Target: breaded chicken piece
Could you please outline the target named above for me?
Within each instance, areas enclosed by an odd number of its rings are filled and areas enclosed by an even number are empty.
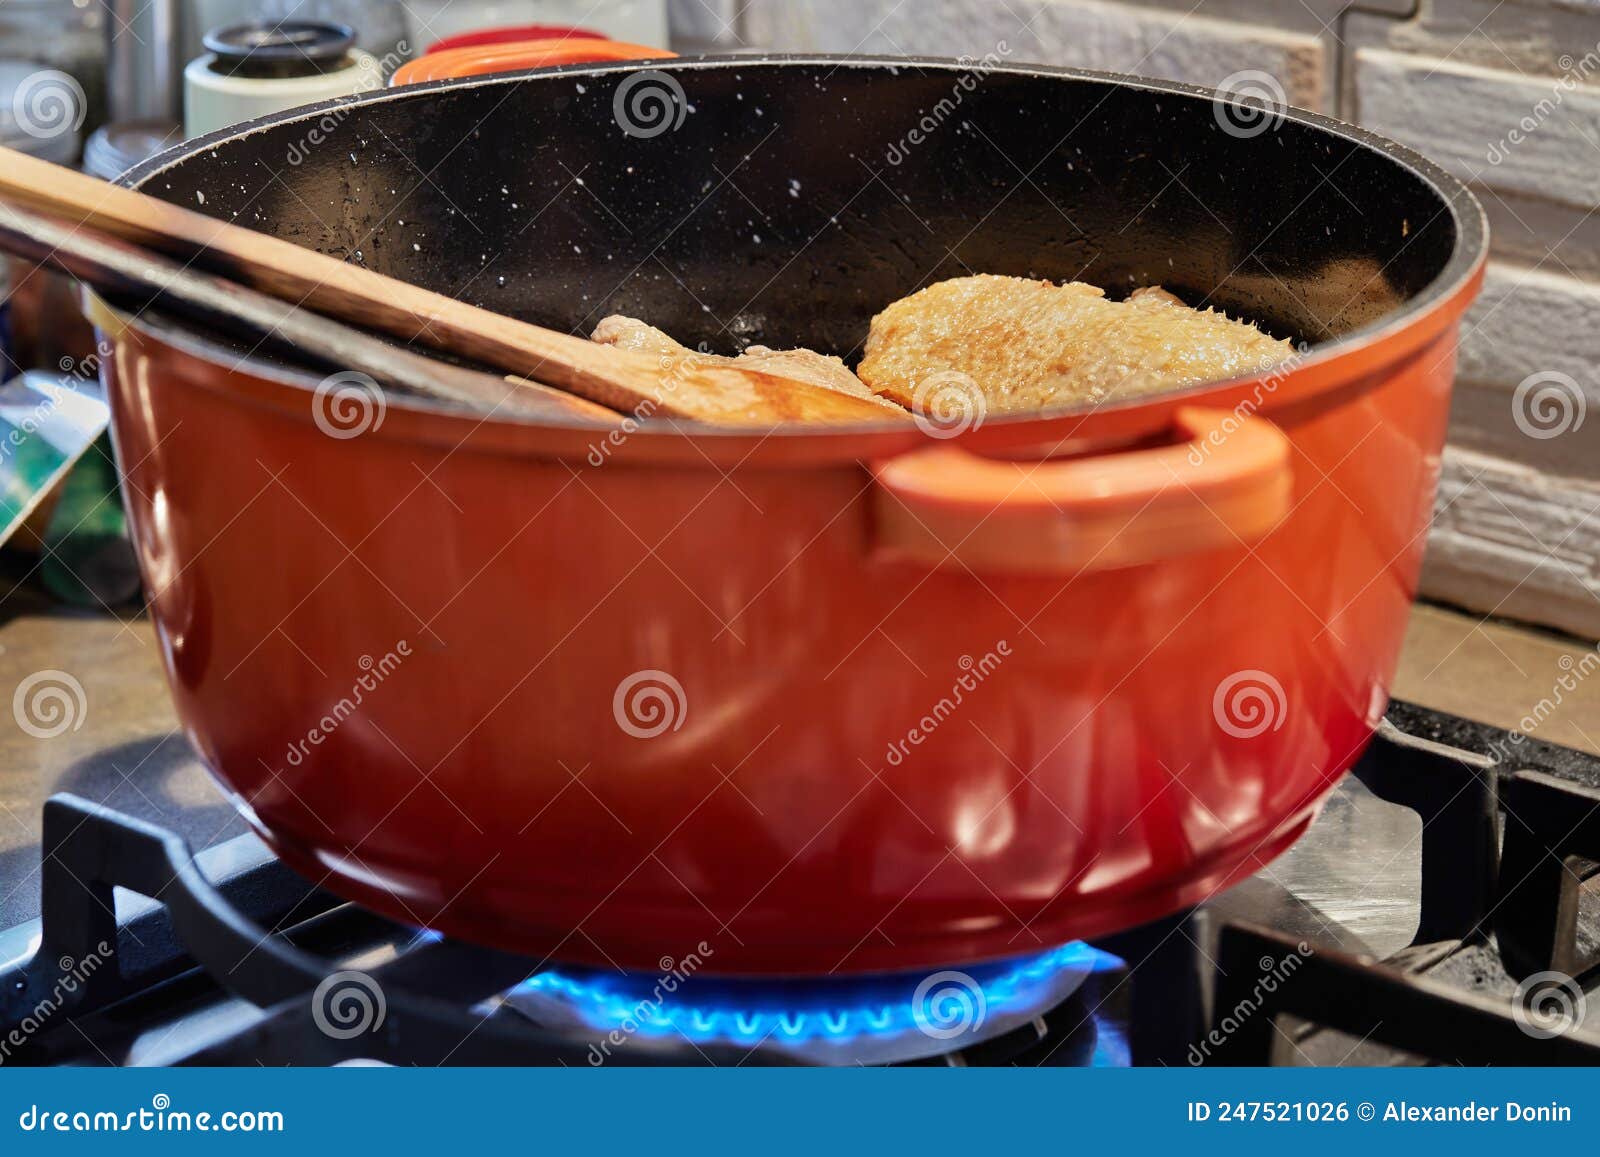
[[[874,391],[916,410],[918,384],[964,373],[978,386],[990,411],[1026,410],[1142,394],[1258,371],[1293,354],[1293,345],[1213,310],[1194,310],[1160,287],[1145,287],[1121,302],[1107,301],[1101,288],[1078,282],[1063,284],[1007,276],[979,275],[938,282],[889,306],[873,319],[858,376]]]
[[[688,358],[703,364],[728,364],[806,383],[863,398],[903,413],[897,404],[870,391],[840,359],[804,349],[778,351],[760,346],[750,346],[737,357],[703,354],[683,346],[664,332],[638,320],[621,315],[610,315],[601,321],[592,335],[593,341],[662,358]]]

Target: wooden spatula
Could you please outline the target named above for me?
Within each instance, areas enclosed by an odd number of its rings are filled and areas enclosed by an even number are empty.
[[[765,373],[690,359],[663,361],[512,319],[299,246],[224,222],[0,147],[0,200],[121,238],[317,313],[499,368],[515,376],[545,383],[618,411],[679,417],[729,425],[768,426],[783,423],[881,421],[894,412],[863,399]]]

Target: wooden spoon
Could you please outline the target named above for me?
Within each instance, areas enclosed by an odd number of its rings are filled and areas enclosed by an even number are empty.
[[[546,383],[605,406],[642,417],[657,414],[723,424],[765,426],[794,422],[877,422],[894,413],[865,399],[752,370],[689,359],[662,359],[602,346],[582,338],[512,319],[252,230],[245,229],[8,149],[0,148],[0,200],[118,237],[318,313],[498,368],[518,377]]]
[[[414,353],[370,334],[217,277],[186,268],[175,261],[83,226],[72,226],[0,201],[0,249],[57,269],[111,296],[131,295],[141,304],[241,333],[258,344],[270,341],[285,343],[332,365],[368,374],[384,384],[489,412],[500,410],[542,418],[578,418],[617,427],[621,414],[572,394],[523,379],[479,372]]]

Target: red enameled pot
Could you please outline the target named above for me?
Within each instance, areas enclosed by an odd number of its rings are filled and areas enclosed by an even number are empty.
[[[518,316],[585,332],[608,312],[627,311],[719,352],[753,341],[856,353],[874,311],[926,282],[971,270],[1089,280],[1116,292],[1153,282],[1315,344],[1276,372],[1141,401],[1013,418],[967,414],[951,425],[733,432],[648,420],[623,432],[470,415],[410,399],[318,387],[337,366],[308,370],[189,327],[94,306],[115,351],[105,367],[129,509],[177,710],[193,743],[270,845],[309,878],[403,920],[534,955],[649,969],[706,941],[708,971],[783,974],[918,968],[1017,954],[1139,922],[1192,903],[1263,866],[1303,830],[1380,721],[1418,576],[1445,426],[1460,315],[1480,285],[1486,242],[1482,212],[1460,184],[1414,154],[1345,125],[1293,110],[1254,117],[1189,87],[1056,70],[937,61],[749,57],[565,69],[408,87],[344,102],[331,138],[290,171],[281,157],[327,109],[302,110],[181,146],[128,177],[146,191]],[[659,121],[631,122],[644,82],[659,99]]]
[[[580,63],[673,58],[675,53],[662,49],[589,36],[556,36],[510,41],[498,40],[449,48],[438,48],[400,67],[391,79],[390,86],[399,87],[417,83]]]

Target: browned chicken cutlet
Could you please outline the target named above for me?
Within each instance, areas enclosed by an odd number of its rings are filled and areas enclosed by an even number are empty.
[[[967,375],[980,390],[989,411],[1028,410],[1144,394],[1257,371],[1291,356],[1294,346],[1214,310],[1195,310],[1158,286],[1137,290],[1125,301],[1108,301],[1099,287],[1077,282],[1063,284],[998,275],[977,275],[939,282],[892,304],[873,319],[859,376],[872,390],[915,410],[921,405],[917,390],[926,383],[947,384],[952,373]]]
[[[691,363],[733,365],[867,399],[904,414],[899,405],[870,391],[839,358],[823,355],[807,349],[774,350],[761,346],[750,346],[737,357],[703,354],[682,345],[662,331],[639,320],[621,315],[610,315],[601,321],[592,335],[593,341],[666,359],[687,359]]]

